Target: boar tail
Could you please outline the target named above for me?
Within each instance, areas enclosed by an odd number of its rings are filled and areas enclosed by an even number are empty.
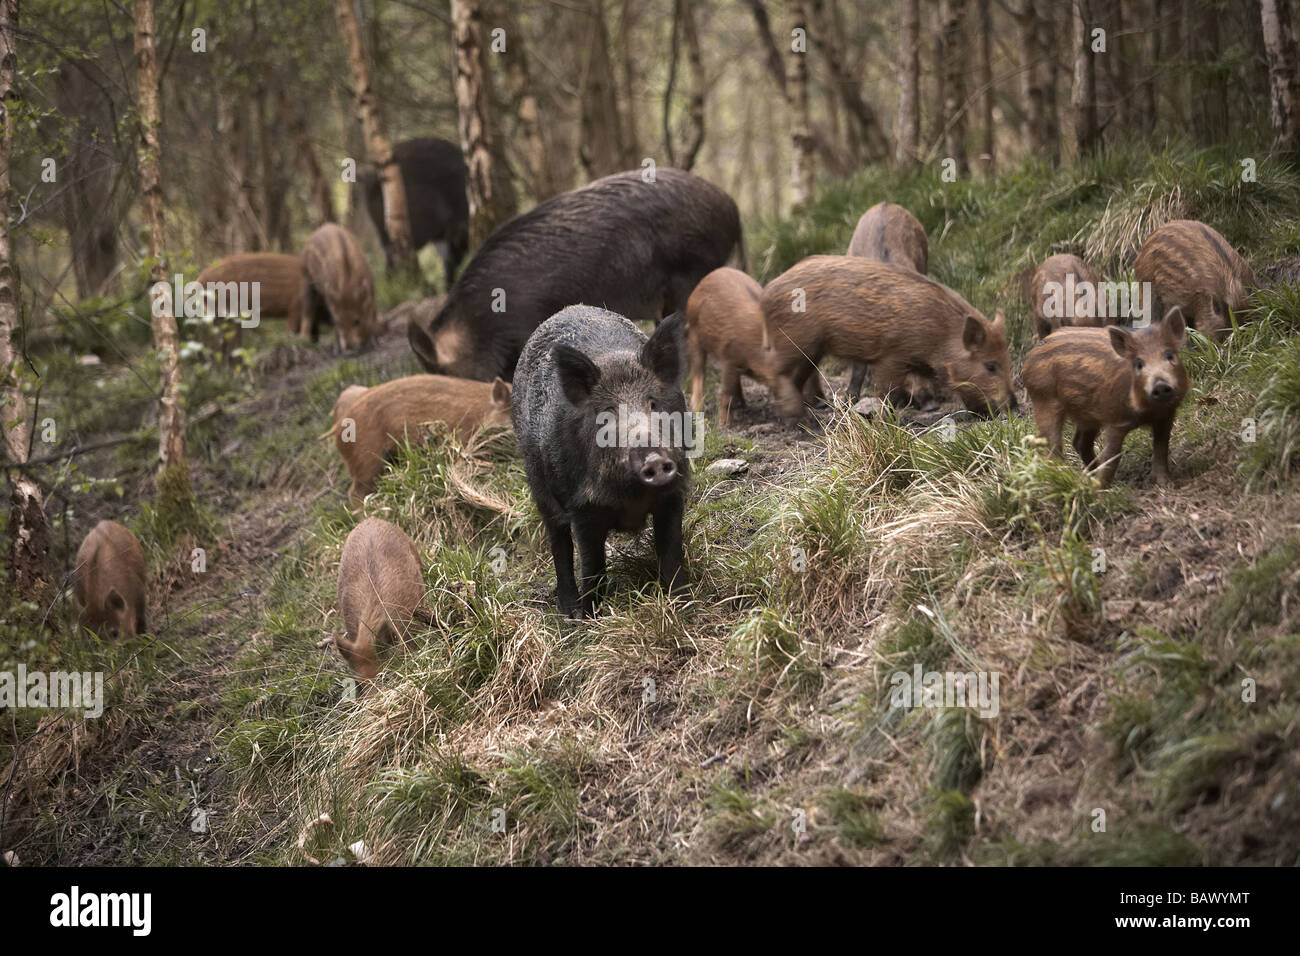
[[[317,436],[317,440],[324,440],[332,437],[338,433],[340,429],[340,423],[336,421],[328,431]]]

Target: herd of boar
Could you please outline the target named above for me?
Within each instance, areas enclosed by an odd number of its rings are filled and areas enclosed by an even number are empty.
[[[903,207],[884,201],[863,213],[845,255],[809,256],[763,287],[746,273],[738,207],[722,190],[687,172],[619,173],[550,199],[498,228],[475,254],[444,298],[405,306],[409,345],[427,372],[368,388],[351,385],[338,397],[329,431],[351,478],[349,501],[357,509],[403,441],[421,442],[438,422],[464,441],[484,426],[512,427],[555,563],[558,607],[568,616],[592,615],[606,584],[606,538],[611,531],[638,531],[651,519],[661,585],[674,593],[686,588],[682,528],[691,470],[682,429],[658,427],[703,409],[705,365],[711,355],[719,365],[718,415],[723,426],[744,402],[742,376],[766,385],[782,418],[797,422],[824,397],[820,360],[836,357],[851,367],[850,394],[856,401],[868,374],[881,401],[926,408],[948,399],[984,416],[1017,409],[1005,316],[985,317],[956,291],[927,276],[928,244],[923,225]],[[1104,487],[1112,481],[1127,432],[1152,428],[1154,479],[1168,483],[1168,447],[1175,415],[1190,385],[1179,355],[1191,327],[1211,337],[1224,335],[1257,282],[1251,270],[1219,233],[1201,222],[1169,221],[1149,235],[1134,263],[1135,278],[1152,292],[1135,322],[1098,308],[1061,311],[1059,291],[1091,287],[1100,302],[1099,275],[1076,255],[1054,254],[1035,270],[1029,290],[1037,342],[1020,371],[1038,431],[1058,457],[1066,420],[1074,425],[1073,446]],[[261,282],[263,315],[284,315],[291,330],[312,338],[329,321],[343,350],[363,348],[378,332],[372,276],[355,236],[331,223],[313,233],[301,255],[234,255],[205,270],[199,281]],[[379,646],[400,640],[409,621],[427,618],[419,551],[400,527],[370,517],[348,534],[340,561],[338,603],[345,632],[334,643],[363,680],[377,674]],[[115,522],[100,522],[78,551],[75,594],[85,626],[127,635],[145,630],[145,554],[131,532]],[[437,242],[451,278],[464,250],[463,162],[421,139],[397,153],[412,194],[412,229],[422,242]],[[381,200],[375,222],[386,249]],[[689,405],[679,382],[689,365]],[[439,169],[414,169],[422,155]],[[654,322],[650,336],[635,323]]]

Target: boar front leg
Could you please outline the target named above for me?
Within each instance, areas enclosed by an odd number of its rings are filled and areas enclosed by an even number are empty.
[[[854,403],[858,402],[861,396],[861,392],[865,381],[868,369],[867,364],[860,362],[855,362],[852,366],[851,376],[849,386],[849,396]]]
[[[662,504],[653,514],[654,537],[658,561],[660,582],[663,588],[673,594],[685,593],[686,588],[686,576],[683,566],[684,547],[682,529],[684,502],[680,496],[674,496]]]
[[[557,579],[557,603],[562,613],[569,617],[576,617],[578,608],[578,595],[573,566],[573,544],[570,526],[564,522],[554,522],[544,519],[550,543]]]
[[[1104,443],[1102,457],[1098,472],[1098,479],[1100,487],[1104,489],[1109,487],[1117,470],[1121,454],[1126,431],[1115,427],[1108,427],[1103,431]]]
[[[1155,421],[1152,426],[1153,456],[1153,472],[1157,484],[1163,486],[1170,485],[1170,478],[1168,468],[1168,458],[1169,446],[1174,420],[1171,416],[1167,419]]]
[[[1063,410],[1057,402],[1044,401],[1034,403],[1034,415],[1036,427],[1041,437],[1047,442],[1050,454],[1057,459],[1061,458],[1063,453],[1062,440],[1063,418]]]
[[[1085,470],[1089,470],[1095,465],[1095,443],[1098,433],[1098,429],[1089,429],[1076,425],[1072,443],[1082,462]]]
[[[576,526],[578,553],[581,572],[581,603],[583,616],[594,616],[597,604],[605,585],[606,573],[606,546],[607,528],[601,523],[581,523]]]

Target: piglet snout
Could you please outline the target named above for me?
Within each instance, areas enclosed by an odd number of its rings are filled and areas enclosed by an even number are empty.
[[[1150,392],[1152,398],[1157,401],[1167,401],[1174,397],[1174,389],[1171,384],[1163,380],[1159,380],[1152,384]]]

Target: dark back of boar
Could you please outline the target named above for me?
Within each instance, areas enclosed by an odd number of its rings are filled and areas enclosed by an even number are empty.
[[[739,375],[746,374],[766,383],[768,379],[767,349],[764,344],[764,330],[760,305],[762,289],[758,282],[743,272],[723,266],[703,278],[689,297],[686,308],[687,354],[690,364],[691,390],[691,408],[697,411],[702,408],[705,367],[709,355],[715,356],[721,366],[721,383],[719,391],[719,417],[723,424],[729,422],[730,406],[745,404]]]
[[[1143,244],[1133,265],[1136,281],[1150,283],[1154,298],[1152,315],[1162,315],[1169,308],[1178,306],[1192,327],[1209,336],[1222,336],[1230,328],[1229,311],[1239,312],[1249,306],[1249,296],[1258,283],[1253,271],[1232,246],[1213,228],[1195,220],[1174,220],[1155,230]]]
[[[891,202],[880,202],[861,215],[846,254],[909,268],[921,274],[928,272],[928,239],[923,226],[907,209]]]
[[[83,541],[77,553],[74,571],[74,593],[82,625],[96,632],[129,637],[147,631],[146,614],[146,570],[144,553],[139,541],[129,529],[116,522],[105,520],[98,523]]]
[[[444,139],[427,137],[397,142],[392,149],[399,166],[404,187],[413,248],[417,251],[429,243],[438,243],[448,285],[454,280],[455,273],[468,248],[467,168],[459,146]],[[392,246],[386,228],[381,180],[377,170],[367,167],[358,172],[357,187],[364,199],[364,205],[385,252],[387,270],[392,270]]]
[[[446,306],[428,327],[408,326],[412,348],[427,371],[478,380],[511,379],[520,353],[529,336],[544,321],[568,305],[594,302],[636,321],[654,320],[685,307],[688,296],[702,276],[723,265],[741,241],[738,207],[726,193],[702,179],[674,169],[658,169],[654,183],[644,182],[641,171],[618,173],[550,199],[499,227],[482,245],[451,290]]]
[[[316,230],[307,241],[302,254],[302,283],[303,333],[316,342],[321,324],[332,321],[340,349],[354,352],[369,343],[378,332],[373,276],[358,242],[350,232],[335,224],[327,223]]]
[[[512,417],[531,490],[548,533],[557,574],[559,606],[567,614],[592,613],[605,578],[605,542],[609,531],[639,531],[648,515],[653,516],[660,580],[667,589],[683,587],[681,523],[689,474],[685,399],[678,385],[682,316],[677,313],[662,323],[648,340],[628,319],[606,310],[581,305],[568,307],[537,328],[522,352],[514,384]],[[576,538],[581,566],[582,594],[574,580],[573,545]]]
[[[346,539],[341,558],[338,583],[338,605],[346,633],[335,640],[342,655],[360,679],[372,679],[378,672],[378,649],[401,638],[425,598],[419,553],[411,539],[397,526],[379,518],[367,518],[355,527]]]
[[[1168,483],[1168,446],[1176,411],[1189,389],[1189,379],[1178,352],[1185,342],[1185,324],[1181,311],[1176,306],[1144,328],[1132,330],[1119,326],[1103,328],[1062,328],[1045,338],[1027,356],[1021,374],[1033,406],[1036,425],[1055,456],[1061,454],[1063,425],[1067,419],[1075,424],[1074,446],[1087,468],[1095,466],[1094,442],[1103,433],[1105,444],[1099,478],[1103,488],[1113,479],[1125,435],[1134,428],[1150,426],[1153,431],[1153,470],[1158,483]]]
[[[1100,280],[1097,274],[1079,257],[1071,254],[1056,254],[1049,257],[1038,266],[1030,280],[1029,293],[1034,316],[1036,334],[1040,340],[1060,327],[1101,327],[1107,322],[1093,309],[1094,314],[1082,316],[1065,314],[1074,311],[1074,299],[1067,296],[1070,275],[1074,276],[1072,288],[1079,289],[1086,283],[1096,291]]]
[[[826,354],[874,366],[874,385],[882,396],[897,401],[910,375],[930,380],[940,389],[953,391],[969,409],[983,411],[1014,405],[1004,318],[999,310],[992,323],[953,290],[910,269],[856,257],[816,256],[807,258],[768,284],[763,293],[762,307],[772,349],[771,370],[783,417],[796,420],[802,413],[801,387]]]
[[[478,429],[485,426],[509,426],[512,388],[502,380],[486,383],[434,375],[416,375],[395,380],[357,392],[357,386],[348,387],[336,403],[334,427],[322,437],[332,436],[352,478],[350,500],[355,507],[374,490],[375,481],[400,441],[422,443],[428,434],[424,426],[442,422],[453,429],[463,444]],[[351,429],[344,424],[351,419]]]

